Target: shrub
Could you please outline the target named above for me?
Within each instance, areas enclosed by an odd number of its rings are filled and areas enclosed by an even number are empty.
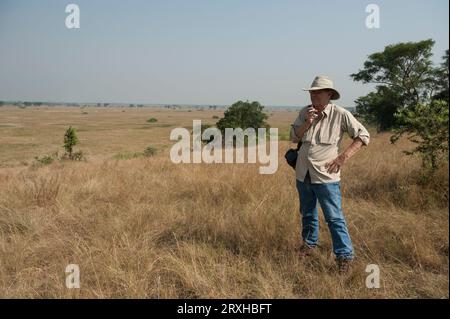
[[[152,117],[153,118],[150,118],[146,121],[149,123],[154,123],[158,121],[156,118]]]
[[[66,152],[61,159],[65,159],[77,161],[86,160],[82,151],[74,152],[73,151],[73,147],[78,144],[78,137],[77,137],[75,129],[70,126],[65,133],[64,138],[64,148]]]
[[[78,143],[78,139],[76,134],[75,129],[74,129],[70,126],[65,133],[64,138],[64,149],[65,149],[68,156],[70,158],[72,157],[73,147]]]
[[[72,156],[71,160],[76,161],[81,161],[85,160],[85,157],[83,152],[81,151],[77,151],[72,154]]]
[[[448,101],[439,100],[435,100],[427,104],[418,104],[412,107],[403,109],[395,114],[399,127],[394,130],[394,134],[391,138],[391,143],[395,143],[403,134],[407,135],[409,140],[417,145],[412,151],[404,151],[405,154],[412,155],[418,152],[422,159],[422,166],[434,172],[438,168],[438,164],[444,159],[448,160],[449,126],[449,106]]]
[[[156,155],[157,151],[158,150],[154,147],[150,146],[148,146],[144,151],[143,155],[146,157],[151,157],[155,155]]]
[[[53,156],[49,155],[44,155],[41,157],[37,157],[36,155],[35,159],[38,163],[44,165],[48,165],[52,163],[55,159]]]

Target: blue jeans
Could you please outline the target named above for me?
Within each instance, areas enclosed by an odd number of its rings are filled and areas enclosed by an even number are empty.
[[[299,193],[300,203],[300,212],[302,216],[302,237],[304,242],[310,246],[316,246],[318,243],[319,227],[319,223],[317,205],[317,199],[321,206],[332,237],[333,251],[338,259],[353,259],[354,255],[353,249],[346,223],[342,210],[341,201],[340,182],[336,182],[319,184],[311,184],[310,177],[308,172],[303,183],[297,179],[297,189]]]

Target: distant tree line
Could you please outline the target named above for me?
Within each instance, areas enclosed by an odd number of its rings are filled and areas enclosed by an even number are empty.
[[[34,101],[0,101],[0,106],[9,105],[20,107],[28,107],[35,106],[33,107],[45,106],[49,107],[56,106],[81,107],[81,108],[88,107],[108,107],[112,106],[119,107],[128,107],[132,108],[137,107],[137,108],[150,107],[161,107],[174,110],[179,109],[193,108],[199,110],[204,110],[207,108],[211,110],[215,110],[219,108],[224,108],[223,106],[211,105],[207,106],[195,105],[194,106],[188,105],[181,105],[169,104],[165,105],[147,104],[138,104],[130,103],[132,104],[102,103],[78,103],[56,102]]]

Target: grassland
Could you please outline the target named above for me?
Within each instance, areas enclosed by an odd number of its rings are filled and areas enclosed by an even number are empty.
[[[113,297],[166,298],[443,298],[449,298],[448,255],[448,162],[429,179],[424,179],[419,159],[401,153],[411,146],[405,139],[394,145],[389,144],[389,134],[372,132],[371,144],[354,156],[342,172],[343,207],[357,254],[355,265],[349,275],[336,275],[329,233],[321,214],[320,249],[311,259],[301,261],[295,252],[300,242],[300,219],[294,172],[283,160],[283,153],[291,146],[287,140],[279,143],[279,168],[275,175],[260,175],[256,164],[174,164],[169,160],[170,130],[175,127],[191,127],[193,119],[201,119],[203,123],[214,124],[223,113],[219,110],[197,111],[136,108],[29,108],[1,107],[0,112],[0,297],[53,298],[109,298]],[[35,157],[62,151],[62,137],[69,124],[77,129],[80,143],[77,147],[86,153],[87,162],[56,161],[49,165],[36,165]],[[284,136],[296,115],[293,111],[273,111],[268,122]],[[81,273],[81,289],[66,289],[64,268],[71,263],[79,264]],[[381,288],[368,290],[365,285],[367,264],[378,264],[381,271]],[[149,144],[157,149],[157,155],[150,157],[119,155],[141,153]],[[158,122],[146,123],[153,116]]]

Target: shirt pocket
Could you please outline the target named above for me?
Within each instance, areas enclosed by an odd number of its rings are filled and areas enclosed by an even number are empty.
[[[309,129],[304,133],[301,141],[304,142],[311,143],[313,136],[313,129],[312,127]]]
[[[324,144],[337,144],[338,141],[340,137],[340,130],[339,126],[333,125],[327,125],[329,126],[322,127],[320,131],[319,138],[319,143]]]

